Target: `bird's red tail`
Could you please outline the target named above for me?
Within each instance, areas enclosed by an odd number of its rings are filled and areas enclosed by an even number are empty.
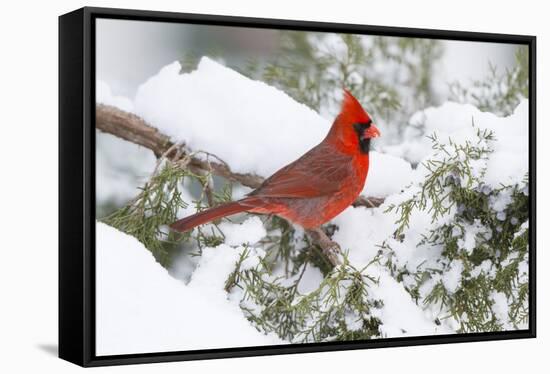
[[[219,218],[245,211],[250,208],[237,201],[228,203],[212,208],[206,210],[184,218],[177,221],[170,225],[170,229],[181,232],[185,232],[190,230],[197,226],[210,222]]]

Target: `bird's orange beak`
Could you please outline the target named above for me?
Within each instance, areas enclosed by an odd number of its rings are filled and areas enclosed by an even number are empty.
[[[366,138],[375,138],[380,136],[381,135],[380,132],[377,127],[373,124],[371,124],[371,126],[365,131],[364,136]]]

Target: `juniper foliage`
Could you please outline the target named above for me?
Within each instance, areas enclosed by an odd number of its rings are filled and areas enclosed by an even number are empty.
[[[168,225],[177,220],[180,209],[187,208],[191,202],[199,212],[209,206],[208,195],[211,184],[211,175],[207,173],[196,173],[186,166],[193,152],[189,156],[177,162],[173,162],[164,158],[160,158],[156,168],[147,182],[140,189],[140,193],[124,206],[105,217],[100,219],[105,223],[118,229],[138,239],[145,247],[151,251],[155,258],[162,266],[169,268],[174,260],[174,256],[178,255],[180,245],[194,241],[194,246],[199,254],[203,247],[215,246],[223,242],[223,234],[220,230],[212,229],[208,233],[200,229],[194,236],[188,233],[182,234],[169,230]],[[182,196],[182,191],[194,183],[200,186],[200,194],[195,200],[186,202]],[[211,199],[214,205],[228,200],[230,195],[229,184],[222,189],[212,194]]]
[[[397,204],[388,205],[387,212],[397,213],[395,236],[381,245],[386,257],[386,265],[419,304],[436,312],[439,320],[452,319],[450,323],[458,332],[478,332],[525,328],[528,322],[528,216],[529,210],[528,175],[521,184],[492,187],[483,182],[487,159],[496,140],[492,132],[477,130],[477,141],[458,144],[450,140],[443,144],[434,135],[431,139],[438,153],[423,164],[428,172],[413,196]],[[422,235],[422,239],[413,244],[418,248],[424,247],[441,253],[437,261],[427,261],[412,269],[405,263],[401,263],[391,245],[407,240],[407,229],[413,216],[422,211],[430,215],[432,223]],[[479,169],[479,161],[484,165],[477,172],[472,165]],[[508,202],[503,209],[502,201]]]
[[[343,264],[336,267],[329,272],[316,289],[308,293],[300,293],[299,286],[307,266],[313,266],[308,258],[289,275],[277,275],[277,263],[268,255],[256,257],[257,266],[242,268],[243,263],[251,258],[250,250],[243,251],[234,271],[229,277],[226,283],[226,290],[230,291],[235,287],[240,288],[241,299],[240,304],[246,318],[260,330],[266,333],[275,333],[280,337],[290,342],[299,343],[350,340],[366,340],[380,335],[379,329],[380,321],[371,311],[383,307],[383,301],[369,296],[369,286],[377,284],[377,280],[365,273],[366,268],[358,269],[351,265],[345,255]]]

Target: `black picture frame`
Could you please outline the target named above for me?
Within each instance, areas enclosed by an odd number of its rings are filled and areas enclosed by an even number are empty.
[[[85,7],[59,17],[59,357],[82,366],[97,366],[266,355],[437,344],[527,338],[536,338],[536,141],[536,36],[530,36],[377,26],[237,17],[136,10]],[[530,72],[529,131],[529,181],[530,211],[529,264],[530,294],[529,305],[530,321],[528,330],[383,339],[364,341],[282,345],[276,346],[198,350],[194,351],[96,356],[95,351],[95,224],[95,22],[96,18],[106,18],[266,28],[428,38],[522,44],[529,47]]]

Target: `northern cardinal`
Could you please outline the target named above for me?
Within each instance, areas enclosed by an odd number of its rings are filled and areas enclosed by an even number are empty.
[[[198,226],[223,217],[241,212],[246,212],[277,215],[300,225],[306,229],[316,228],[338,215],[356,199],[364,187],[369,167],[369,154],[371,139],[380,136],[380,132],[355,97],[345,89],[340,113],[336,118],[324,140],[295,161],[284,167],[265,180],[258,188],[239,201],[226,203],[189,216],[175,222],[170,226],[174,231],[185,232]]]

